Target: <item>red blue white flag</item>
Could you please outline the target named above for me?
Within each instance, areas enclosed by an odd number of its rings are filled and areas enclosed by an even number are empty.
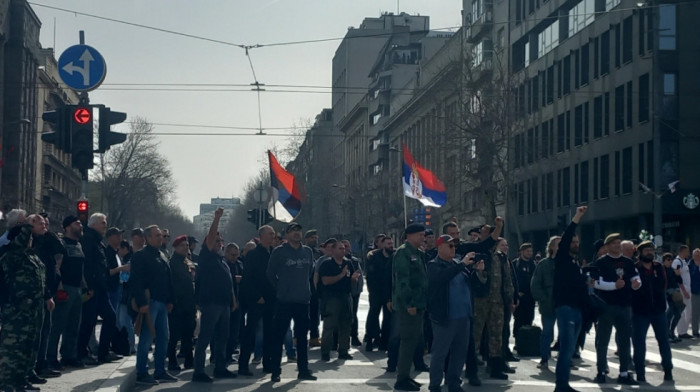
[[[439,207],[443,206],[447,200],[447,196],[446,189],[442,182],[430,171],[420,166],[414,159],[405,143],[403,145],[403,182],[404,194],[409,197],[419,200],[424,206]]]
[[[296,181],[293,175],[284,169],[279,163],[271,151],[268,151],[269,162],[272,193],[269,205],[269,212],[276,220],[287,223],[291,222],[299,215],[301,208],[301,195]]]

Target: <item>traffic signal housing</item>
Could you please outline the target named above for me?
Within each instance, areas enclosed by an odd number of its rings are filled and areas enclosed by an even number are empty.
[[[247,220],[257,226],[258,222],[259,209],[252,209],[247,211]]]
[[[42,141],[46,143],[54,144],[57,149],[67,152],[70,152],[71,148],[71,140],[70,125],[67,120],[65,107],[59,107],[52,111],[43,112],[42,117],[44,122],[51,124],[53,130],[48,132],[42,132],[41,137]]]
[[[80,221],[85,225],[87,224],[89,211],[89,204],[87,200],[79,200],[77,203],[77,216]]]
[[[111,125],[121,123],[125,121],[127,117],[127,113],[114,111],[109,108],[100,104],[99,109],[98,143],[98,153],[104,153],[113,145],[122,143],[126,140],[127,134],[116,132],[111,132]]]
[[[94,138],[93,115],[92,106],[88,105],[70,105],[65,107],[66,113],[69,117],[68,121],[70,125],[71,140],[72,166],[77,169],[84,170],[90,169],[94,167]]]

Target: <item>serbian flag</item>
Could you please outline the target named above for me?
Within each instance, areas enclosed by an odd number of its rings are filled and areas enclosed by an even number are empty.
[[[271,151],[268,150],[272,193],[269,205],[269,211],[276,220],[287,223],[291,222],[299,215],[301,208],[301,201],[300,192],[295,179],[293,175],[285,170],[279,163]]]
[[[403,145],[403,182],[404,194],[409,197],[419,200],[425,206],[436,207],[440,207],[446,203],[447,199],[446,189],[442,182],[430,171],[420,166],[414,159],[405,143]]]

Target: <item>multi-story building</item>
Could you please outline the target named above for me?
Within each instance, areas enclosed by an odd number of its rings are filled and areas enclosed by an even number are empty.
[[[35,157],[38,174],[35,179],[34,198],[40,202],[36,209],[46,211],[51,218],[51,230],[59,230],[61,221],[66,215],[75,213],[75,203],[80,195],[80,177],[78,172],[71,167],[71,155],[59,150],[52,144],[42,142],[41,138],[37,138]],[[79,100],[78,94],[73,90],[64,88],[59,82],[57,63],[52,49],[40,49],[39,54],[39,62],[37,82],[37,94],[39,105],[38,113],[50,111],[67,104],[76,104]],[[47,123],[39,116],[37,120],[38,129],[42,132],[52,132],[51,124]]]
[[[214,212],[219,208],[223,208],[224,212],[220,220],[219,226],[222,231],[228,226],[235,210],[242,205],[240,198],[211,198],[210,203],[200,203],[200,214],[193,217],[193,221],[195,228],[196,234],[206,234],[208,231],[214,219]]]
[[[700,189],[700,177],[693,157],[700,141],[700,123],[693,98],[700,93],[697,42],[699,32],[700,2],[616,0],[509,0],[511,20],[494,13],[493,25],[505,28],[511,60],[509,64],[517,98],[518,132],[513,137],[509,157],[513,178],[508,206],[509,230],[513,238],[531,241],[543,249],[549,235],[558,233],[576,205],[587,204],[591,207],[582,226],[584,258],[590,258],[592,242],[611,232],[621,232],[625,238],[636,238],[642,229],[662,236],[666,246],[700,240],[700,229],[695,225]],[[681,179],[679,189],[673,193],[666,185]]]
[[[0,118],[0,141],[1,145],[0,168],[0,201],[3,210],[14,208],[21,208],[34,212],[41,202],[35,197],[38,193],[35,180],[37,176],[36,157],[38,136],[37,119],[39,117],[37,99],[37,85],[40,47],[39,34],[41,23],[26,0],[11,0],[0,3],[0,93],[1,97]]]

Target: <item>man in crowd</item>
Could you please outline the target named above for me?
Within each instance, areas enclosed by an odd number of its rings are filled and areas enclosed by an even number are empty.
[[[350,261],[354,270],[360,272],[357,281],[351,282],[352,310],[353,320],[352,318],[351,339],[351,344],[356,347],[360,347],[362,343],[359,339],[359,328],[357,314],[359,306],[359,302],[360,296],[363,290],[364,283],[363,272],[360,260],[352,254],[351,243],[347,240],[342,240],[345,250],[345,258]]]
[[[427,228],[425,232],[425,243],[424,247],[427,261],[434,260],[437,256],[438,252],[436,245],[436,239],[434,231],[431,229]]]
[[[250,376],[254,375],[249,369],[249,361],[255,345],[255,338],[259,323],[263,322],[263,370],[269,372],[273,371],[272,362],[274,335],[274,324],[273,319],[275,308],[275,291],[266,274],[275,235],[275,231],[271,226],[265,225],[258,229],[259,242],[254,249],[249,251],[245,256],[243,266],[244,273],[241,283],[241,295],[245,317],[245,324],[242,331],[238,375]]]
[[[691,294],[691,303],[693,308],[691,314],[692,337],[696,338],[700,338],[700,263],[700,249],[696,248],[692,254],[692,258],[689,262],[689,266]]]
[[[133,255],[130,282],[134,298],[134,302],[143,321],[140,333],[136,359],[137,383],[152,385],[160,382],[172,382],[178,380],[165,370],[165,360],[169,336],[168,314],[173,308],[174,290],[172,284],[170,266],[165,256],[160,250],[162,243],[162,235],[158,226],[152,225],[143,230],[147,246]],[[155,337],[155,348],[153,352],[154,364],[155,369],[153,375],[148,374],[148,352]]]
[[[111,227],[106,231],[105,238],[106,241],[105,254],[107,266],[109,270],[109,275],[107,281],[107,288],[109,301],[116,314],[122,294],[122,285],[120,279],[120,275],[122,271],[127,271],[131,268],[128,264],[124,264],[118,254],[119,245],[121,242],[123,230],[121,230],[115,227]]]
[[[214,378],[233,378],[237,375],[227,369],[226,352],[230,319],[230,312],[237,307],[230,270],[222,257],[223,253],[222,249],[223,241],[218,231],[219,222],[223,214],[223,208],[218,208],[214,213],[214,219],[201,248],[196,276],[195,295],[197,304],[201,313],[200,324],[200,330],[195,348],[193,382],[210,382],[214,381],[204,371],[206,352],[207,348],[211,342],[215,363]]]
[[[580,206],[562,236],[555,254],[554,303],[556,309],[560,348],[556,368],[556,383],[555,392],[576,392],[569,384],[572,358],[582,325],[582,313],[587,301],[588,290],[586,277],[575,260],[579,250],[579,241],[575,233],[578,224],[587,211],[587,206]]]
[[[11,241],[7,238],[10,230],[15,226],[23,224],[25,221],[27,216],[27,212],[22,209],[11,209],[5,216],[6,223],[7,225],[7,229],[4,234],[0,238],[0,248],[10,244]]]
[[[383,351],[387,349],[390,331],[391,313],[387,306],[391,301],[391,265],[394,248],[393,239],[382,234],[376,237],[377,248],[370,253],[366,263],[366,271],[367,287],[369,291],[369,311],[367,316],[365,329],[366,333],[365,339],[366,351],[370,352],[376,347]],[[379,315],[382,314],[382,321],[380,330]]]
[[[654,260],[655,254],[654,244],[650,241],[644,241],[637,246],[637,251],[639,255],[639,261],[635,264],[641,280],[641,287],[633,293],[633,332],[634,360],[638,383],[646,383],[645,371],[646,363],[646,339],[649,326],[652,326],[658,345],[664,371],[664,381],[673,381],[672,371],[673,365],[665,315],[666,307],[666,275],[664,266]]]
[[[531,243],[523,243],[520,247],[519,252],[520,256],[513,261],[513,265],[516,272],[516,276],[519,290],[518,295],[519,303],[513,314],[514,319],[513,334],[517,336],[518,331],[522,326],[531,325],[534,319],[535,302],[530,287],[530,283],[535,270],[535,264],[533,258],[533,247]]]
[[[33,248],[45,266],[46,288],[46,293],[45,298],[51,298],[55,308],[55,297],[59,282],[58,279],[57,271],[61,264],[64,249],[59,238],[55,233],[48,231],[49,223],[48,214],[31,215],[28,220],[33,227]],[[47,305],[42,325],[41,334],[36,365],[35,373],[30,374],[30,378],[37,376],[49,378],[60,376],[60,372],[49,368],[47,358],[47,349],[52,325],[51,321],[52,315],[47,299]]]
[[[168,321],[170,336],[167,350],[168,364],[168,370],[176,372],[181,370],[177,358],[176,352],[177,342],[181,342],[180,351],[184,356],[184,368],[189,369],[193,367],[193,341],[196,318],[196,310],[193,281],[187,259],[190,249],[187,235],[179,235],[173,242],[173,253],[169,262],[173,292],[173,308],[168,317]]]
[[[547,257],[541,260],[535,269],[530,286],[532,296],[534,300],[538,302],[538,306],[541,317],[542,331],[540,342],[540,350],[541,360],[538,366],[541,369],[548,369],[548,362],[551,356],[550,347],[554,337],[554,327],[556,319],[556,310],[554,306],[554,295],[553,293],[555,273],[555,262],[554,257],[559,247],[560,236],[554,236],[549,239],[546,252]]]
[[[161,252],[168,258],[170,257],[170,253],[168,249],[168,245],[170,241],[170,234],[169,229],[161,229],[162,237],[162,244],[160,248]]]
[[[83,226],[76,216],[67,216],[63,221],[64,234],[62,240],[62,245],[64,249],[62,259],[57,269],[59,282],[55,298],[56,306],[52,316],[52,328],[50,334],[47,351],[47,360],[51,369],[60,370],[63,366],[81,368],[85,366],[77,357],[77,345],[78,335],[81,319],[82,299],[81,286],[83,279],[83,269],[85,262],[85,258],[80,241],[83,234]],[[62,362],[58,363],[58,352],[59,338],[61,342],[60,352]]]
[[[473,315],[468,266],[474,263],[474,253],[470,252],[459,263],[454,260],[455,254],[456,240],[444,233],[436,241],[438,256],[428,263],[427,273],[429,281],[428,290],[428,305],[431,309],[430,315],[434,336],[431,354],[429,391],[440,391],[444,371],[448,391],[453,392],[461,391],[461,384],[460,373],[467,356],[468,338],[472,333],[470,328]],[[482,269],[484,265],[482,260],[477,266],[477,270]],[[444,365],[449,353],[449,363],[446,370]]]
[[[132,252],[135,253],[139,251],[145,247],[146,243],[144,236],[144,231],[140,228],[134,228],[131,233],[132,248]]]
[[[106,216],[100,212],[91,215],[84,230],[84,234],[80,241],[85,257],[84,276],[87,287],[92,297],[83,303],[80,329],[78,341],[78,356],[86,365],[109,362],[122,358],[109,352],[113,335],[116,329],[116,314],[109,301],[108,287],[107,282],[109,272],[105,254],[105,247],[102,241],[107,229],[107,223]],[[88,353],[88,344],[96,326],[98,316],[102,319],[97,360]]]
[[[689,248],[686,244],[679,247],[678,253],[672,264],[672,268],[675,270],[680,270],[680,275],[682,279],[682,282],[679,286],[682,292],[685,308],[677,325],[677,329],[678,337],[684,339],[694,339],[688,332],[692,318],[691,282],[690,276],[688,259],[690,255]]]
[[[7,288],[8,297],[2,312],[3,326],[0,344],[0,388],[12,390],[39,390],[28,382],[27,376],[34,370],[37,354],[45,303],[45,278],[44,265],[32,249],[32,226],[21,224],[12,227],[7,234],[8,243],[5,253],[0,260],[3,278],[2,285]]]
[[[238,301],[239,306],[230,313],[229,334],[226,350],[226,359],[228,363],[233,363],[236,361],[233,357],[234,351],[238,347],[240,334],[241,318],[242,313],[240,303],[241,303],[240,290],[239,286],[243,275],[243,262],[239,259],[240,251],[238,244],[232,242],[227,244],[224,249],[224,257],[231,274],[234,290],[234,294]]]
[[[199,242],[196,238],[196,237],[189,235],[187,239],[189,246],[189,254],[188,258],[197,265],[199,256],[196,252],[195,254],[196,247]]]
[[[607,254],[592,264],[600,271],[600,278],[595,282],[595,286],[600,296],[606,304],[599,318],[596,336],[597,366],[598,373],[594,381],[605,384],[608,366],[607,359],[608,346],[613,326],[615,327],[620,363],[620,372],[617,382],[628,385],[639,385],[628,371],[631,353],[630,348],[630,342],[632,335],[632,298],[633,290],[638,290],[642,283],[633,261],[622,254],[620,233],[614,233],[607,236],[605,240]]]
[[[297,340],[297,353],[298,379],[305,380],[317,380],[308,367],[308,357],[307,334],[309,326],[309,306],[311,295],[310,280],[313,270],[313,254],[311,248],[301,245],[302,227],[297,222],[292,222],[286,227],[286,242],[274,250],[271,254],[267,270],[267,276],[276,291],[277,305],[273,321],[275,330],[273,339],[272,368],[271,380],[278,383],[281,379],[281,355],[282,345],[291,320],[294,320],[294,334]]]
[[[423,313],[427,307],[427,288],[428,284],[424,260],[425,254],[419,249],[424,243],[425,227],[418,224],[411,224],[406,229],[406,242],[397,249],[392,262],[392,311],[397,313],[397,320],[399,324],[399,333],[400,341],[398,357],[397,377],[394,389],[412,391],[421,385],[411,378],[409,373],[414,351],[420,339],[422,331]]]

